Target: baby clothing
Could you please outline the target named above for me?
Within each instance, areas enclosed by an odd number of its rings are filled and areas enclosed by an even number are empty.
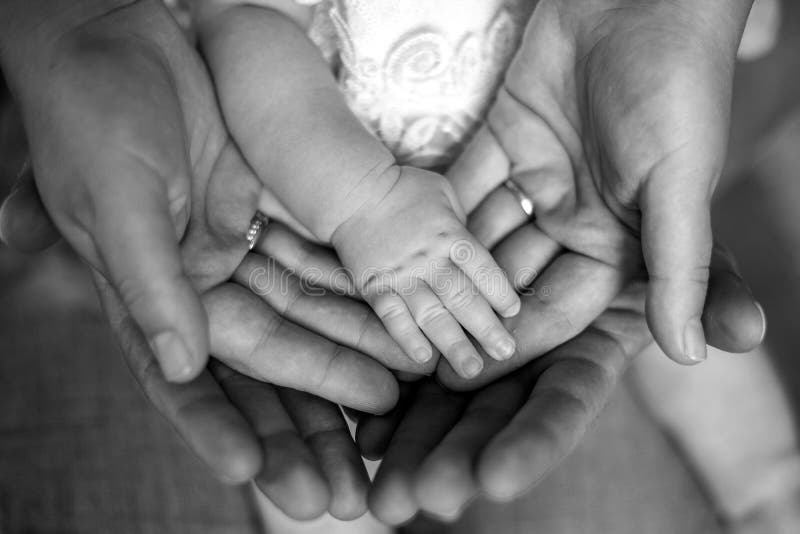
[[[399,163],[426,168],[444,168],[451,162],[480,123],[510,61],[535,2],[512,0],[294,0],[313,8],[313,15],[309,35],[331,66],[349,106],[362,123],[393,152]],[[179,22],[186,27],[190,20],[185,0],[164,0]]]
[[[516,0],[441,0],[435,1],[357,0],[296,0],[316,7],[309,35],[333,67],[345,98],[352,111],[394,154],[400,163],[427,168],[440,168],[449,164],[480,123],[516,48],[533,3]]]

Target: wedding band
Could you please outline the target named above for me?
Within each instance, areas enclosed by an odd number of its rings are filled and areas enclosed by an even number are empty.
[[[247,232],[247,238],[249,250],[252,250],[255,246],[263,230],[269,221],[268,217],[258,210],[253,218]]]
[[[503,183],[507,189],[515,196],[521,208],[528,218],[531,219],[535,219],[534,210],[534,205],[533,200],[512,180],[510,179]]]

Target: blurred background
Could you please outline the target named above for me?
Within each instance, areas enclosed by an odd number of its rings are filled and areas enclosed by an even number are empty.
[[[230,488],[217,483],[137,390],[124,365],[95,298],[87,273],[63,243],[40,255],[27,256],[0,247],[0,533],[81,532],[261,532],[259,511],[248,488]],[[800,299],[800,2],[784,1],[778,13],[776,1],[766,0],[762,33],[755,35],[737,70],[729,162],[717,194],[714,219],[717,236],[736,254],[741,270],[770,319],[765,346],[792,403],[795,422],[800,415],[800,375],[798,314]],[[528,497],[508,506],[476,502],[451,532],[636,533],[716,533],[725,528],[703,485],[674,442],[641,407],[628,387],[623,386],[575,454]],[[25,158],[25,142],[16,112],[4,87],[0,89],[0,195],[8,194]],[[446,527],[429,518],[420,518],[405,529],[409,532],[444,532]],[[607,491],[605,480],[612,472],[619,481],[613,492]]]

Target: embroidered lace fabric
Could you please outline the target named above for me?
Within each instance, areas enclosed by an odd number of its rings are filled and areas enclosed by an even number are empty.
[[[522,29],[536,2],[519,0],[293,0],[315,9],[309,35],[332,66],[348,104],[364,125],[390,148],[401,163],[424,167],[442,167],[450,163],[481,121],[521,36]],[[776,39],[780,16],[781,0],[756,0],[740,51],[740,58],[757,57],[767,53]],[[164,0],[185,28],[190,24],[186,0]]]
[[[375,0],[296,0],[317,4],[310,35],[334,68],[344,95],[350,107],[368,129],[392,150],[400,163],[424,167],[441,167],[449,163],[479,124],[517,45],[523,24],[531,9],[518,0],[461,0],[417,1]]]
[[[515,0],[294,0],[299,3],[313,6],[314,11],[309,34],[333,69],[348,104],[364,125],[392,150],[400,163],[429,168],[447,166],[479,124],[517,45],[523,25],[535,3]],[[185,28],[189,23],[187,0],[164,0]]]

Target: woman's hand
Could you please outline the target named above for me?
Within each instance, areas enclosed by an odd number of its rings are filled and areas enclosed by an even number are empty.
[[[0,56],[3,72],[22,112],[37,188],[51,221],[87,264],[109,281],[144,334],[168,380],[182,383],[197,376],[206,365],[209,344],[207,321],[200,299],[183,265],[177,243],[185,236],[191,215],[205,216],[196,209],[215,188],[223,187],[219,165],[231,166],[236,157],[215,105],[213,93],[204,65],[161,3],[140,2],[79,0],[75,2],[5,1],[0,9]],[[226,187],[238,187],[237,213],[220,211],[227,220],[208,222],[213,226],[236,230],[220,237],[229,240],[244,234],[257,204],[260,188],[252,176],[240,170]]]
[[[362,351],[408,371],[431,372],[409,362],[364,305],[333,296],[314,297],[301,292],[251,292],[251,275],[264,263],[247,253],[246,232],[257,204],[274,216],[284,215],[266,196],[227,137],[204,66],[159,2],[119,2],[117,10],[108,10],[109,3],[5,2],[0,9],[2,65],[20,104],[28,131],[36,176],[29,170],[2,209],[1,233],[10,244],[25,244],[28,249],[45,247],[62,231],[93,269],[104,305],[130,367],[150,399],[176,428],[190,446],[224,481],[241,482],[256,476],[273,500],[294,517],[309,517],[327,510],[347,518],[363,512],[366,488],[361,467],[337,410],[323,401],[281,392],[272,385],[258,384],[218,365],[212,374],[202,368],[209,349],[226,364],[277,384],[312,392],[365,411],[382,413],[394,405],[398,389],[392,374]],[[258,247],[292,269],[273,272],[293,284],[293,273],[335,268],[329,256],[276,225],[269,225]],[[193,338],[196,380],[182,385],[171,383],[174,354],[154,353],[148,335],[165,325]],[[245,286],[227,282],[232,276]]]
[[[526,269],[529,277],[515,277],[524,286],[530,283],[539,300],[528,299],[536,320],[508,326],[521,332],[530,327],[542,335],[534,356],[579,333],[597,317],[632,279],[647,276],[647,318],[656,340],[668,356],[684,364],[704,360],[706,339],[700,317],[705,300],[712,243],[709,208],[711,196],[724,163],[733,68],[738,44],[751,1],[723,1],[541,0],[536,9],[485,126],[449,173],[468,213],[480,205],[470,227],[490,247],[523,249],[513,267]],[[530,225],[513,192],[504,188],[487,198],[487,194],[511,178],[532,201],[535,221]],[[484,214],[501,206],[517,216],[500,220]],[[524,225],[525,231],[508,238],[511,229]]]
[[[467,504],[482,493],[496,500],[509,500],[530,489],[572,451],[606,402],[629,361],[651,340],[644,316],[644,287],[640,282],[630,285],[598,319],[573,339],[480,390],[467,393],[450,393],[433,380],[402,386],[399,407],[383,416],[361,418],[356,437],[363,455],[384,458],[369,494],[370,509],[380,520],[397,525],[413,517],[420,509],[446,520],[455,520]],[[709,343],[740,352],[759,344],[763,330],[762,318],[748,289],[736,272],[732,258],[718,247],[713,254],[709,291],[704,317]],[[495,255],[502,267],[520,260],[510,250]],[[537,330],[522,330],[521,346],[534,346]],[[523,304],[522,321],[528,324],[536,312]]]
[[[337,405],[322,399],[248,378],[230,368],[238,368],[262,379],[314,392],[366,411],[384,412],[394,404],[397,389],[393,378],[380,364],[354,350],[381,355],[385,362],[413,372],[427,371],[413,368],[365,304],[335,295],[347,290],[335,270],[338,265],[330,251],[307,242],[278,223],[270,223],[255,249],[280,259],[287,267],[250,253],[232,276],[237,283],[217,283],[201,296],[209,315],[212,349],[227,365],[213,361],[210,369],[186,385],[167,382],[142,334],[107,281],[96,273],[95,278],[104,308],[122,347],[124,357],[144,392],[194,451],[222,481],[238,483],[254,478],[264,493],[289,515],[298,519],[314,517],[327,510],[339,518],[354,518],[365,511],[368,480]],[[215,242],[211,233],[197,231],[184,240],[181,250],[188,265],[202,266],[205,280],[225,280],[232,275],[225,270],[231,251],[217,243],[217,250],[205,248]],[[46,215],[38,209],[35,189],[26,181],[17,191],[7,224],[4,228],[14,242],[47,243],[49,232],[42,226],[19,226],[16,222]],[[330,289],[327,296],[305,291],[298,277]],[[238,240],[232,249],[243,247]],[[333,338],[339,345],[321,336]]]
[[[128,366],[151,402],[171,423],[191,449],[223,482],[240,483],[253,479],[261,491],[286,514],[297,519],[311,519],[326,511],[341,519],[352,519],[366,512],[366,494],[370,483],[338,405],[318,397],[249,378],[230,368],[242,368],[263,378],[274,368],[284,384],[322,393],[370,411],[384,411],[394,403],[396,385],[381,366],[362,356],[364,361],[347,356],[342,348],[288,322],[244,288],[232,283],[219,286],[204,294],[212,336],[212,349],[226,352],[227,366],[214,360],[198,378],[187,384],[173,384],[164,379],[140,331],[108,285],[101,282],[99,291],[113,329],[120,340]],[[311,316],[310,320],[321,329],[355,339],[362,333],[357,316],[333,305],[327,314]],[[238,274],[246,278],[258,271],[258,265],[240,268]],[[232,345],[230,340],[260,340],[252,346]],[[371,333],[365,330],[362,343],[377,345]],[[223,337],[222,347],[215,346],[215,339]]]

